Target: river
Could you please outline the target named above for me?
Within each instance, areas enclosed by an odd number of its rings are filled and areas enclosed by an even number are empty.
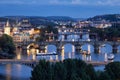
[[[31,75],[32,68],[29,67],[24,65],[14,64],[0,64],[0,80],[29,80]],[[74,53],[75,51],[74,47],[70,44],[66,44],[64,47],[65,50],[60,54],[57,56],[53,55],[55,56],[38,56],[28,55],[25,53],[20,50],[22,49],[18,49],[17,52],[17,57],[16,55],[15,59],[33,59],[33,58],[38,60],[41,59],[53,59],[57,60],[55,59],[63,60],[67,58],[74,58],[86,60],[85,59],[80,53]],[[111,46],[106,44],[104,48],[103,46],[101,49],[101,53],[100,54],[96,54],[94,53],[94,49],[92,45],[90,45],[89,44],[90,48],[89,46],[90,49],[88,49],[88,46],[89,45],[83,45],[85,46],[82,46],[82,50],[86,50],[90,50],[91,57],[91,60],[94,61],[104,61],[104,53],[107,53],[108,54],[112,52],[112,50]],[[56,47],[53,45],[49,45],[47,48],[47,52],[49,52],[56,51]],[[117,53],[116,55],[115,53],[115,57],[114,61],[120,61],[120,53]],[[94,68],[97,70],[103,70],[104,68],[104,66],[99,66]],[[119,51],[120,52],[120,47],[118,47]]]

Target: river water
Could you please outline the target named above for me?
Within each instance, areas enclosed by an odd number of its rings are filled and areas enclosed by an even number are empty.
[[[0,80],[30,80],[30,79],[32,68],[29,67],[24,65],[14,64],[0,64]],[[21,49],[18,49],[17,52],[17,57],[16,55],[15,59],[35,59],[40,60],[38,59],[57,60],[63,60],[67,58],[74,58],[86,60],[86,56],[84,56],[79,53],[75,53],[75,48],[70,44],[66,44],[64,47],[64,51],[60,54],[57,56],[54,55],[50,56],[33,56],[31,52],[31,55],[27,55],[27,53],[22,52]],[[107,53],[108,54],[112,52],[112,47],[110,45],[106,44],[105,43],[105,47],[101,47],[101,52],[100,54],[96,54],[94,53],[94,49],[92,45],[89,45],[87,44],[82,46],[82,50],[90,50],[91,57],[91,61],[103,61],[105,60],[104,53]],[[49,45],[47,48],[47,52],[51,52],[56,51],[56,47],[53,45]],[[115,53],[115,57],[114,61],[120,61],[120,53],[117,53],[116,55]],[[103,70],[104,68],[104,66],[99,66],[94,68],[97,70]],[[119,52],[120,52],[120,45],[118,48]]]

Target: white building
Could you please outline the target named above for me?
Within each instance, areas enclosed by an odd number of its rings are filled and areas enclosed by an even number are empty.
[[[7,21],[5,26],[4,27],[4,34],[10,35],[10,28],[11,30],[10,26],[9,21]]]
[[[109,22],[102,20],[104,21],[93,21],[91,24],[92,27],[101,28],[107,28],[112,26],[113,25]]]
[[[17,33],[13,34],[13,38],[14,42],[21,42],[26,41],[30,41],[30,37],[29,33],[25,33],[21,32],[22,33]]]

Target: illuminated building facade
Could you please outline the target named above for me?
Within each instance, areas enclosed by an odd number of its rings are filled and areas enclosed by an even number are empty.
[[[11,30],[10,26],[9,21],[7,21],[5,26],[4,27],[4,34],[10,35],[10,28]]]

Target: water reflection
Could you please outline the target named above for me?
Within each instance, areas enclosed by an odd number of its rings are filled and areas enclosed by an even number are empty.
[[[7,77],[6,75],[6,80],[11,80],[11,74],[10,76],[11,72],[11,65],[9,64],[7,64],[6,67],[5,71],[6,70]]]
[[[75,57],[75,48],[72,44],[72,54],[71,52],[72,56],[71,58],[74,59]]]
[[[19,61],[21,59],[21,55],[22,49],[21,48],[17,48],[16,51],[16,56]]]
[[[48,56],[36,56],[36,52],[39,52],[39,50],[35,49],[30,49],[28,52],[30,53],[27,53],[23,51],[22,52],[20,48],[19,50],[18,48],[17,53],[16,59],[30,59],[37,60],[41,59],[52,60],[63,60],[67,58],[74,58],[81,59],[87,61],[107,61],[105,57],[106,57],[105,54],[107,54],[111,53],[112,50],[110,45],[106,44],[105,43],[105,47],[101,47],[100,49],[101,53],[97,54],[94,53],[94,47],[92,45],[86,44],[82,46],[82,50],[84,50],[88,51],[88,53],[89,55],[82,54],[78,53],[75,53],[75,49],[74,45],[68,44],[67,44],[62,47],[62,51],[61,54]],[[54,45],[51,45],[47,46],[47,50],[48,54],[50,52],[56,51],[56,47]],[[118,53],[119,54],[115,54],[115,60],[120,60],[117,58],[120,58],[120,54]]]
[[[56,61],[58,61],[58,55],[56,55]]]
[[[62,48],[61,57],[62,62],[63,61],[65,57],[64,46]]]
[[[74,46],[69,44],[69,45],[64,46],[62,49],[63,49],[61,54],[57,55],[45,56],[37,56],[35,55],[37,51],[38,52],[40,51],[38,50],[39,51],[32,49],[28,51],[30,53],[27,53],[27,51],[22,51],[21,49],[17,49],[16,54],[15,60],[16,59],[29,59],[38,60],[42,59],[51,60],[63,60],[67,58],[74,58],[81,59],[85,61],[87,60],[90,61],[106,61],[106,57],[105,54],[95,54],[93,51],[94,51],[94,49],[92,45],[88,46],[89,45],[83,45],[82,48],[83,50],[87,50],[91,53],[88,55],[83,54],[83,55],[79,53],[75,53],[75,48]],[[29,80],[29,79],[31,72],[32,69],[26,66],[20,65],[14,65],[9,64],[5,65],[1,65],[0,68],[0,74],[4,75],[5,77],[6,78],[2,80]],[[100,49],[103,49],[103,53],[104,53],[105,50],[106,54],[109,54],[110,50],[111,52],[111,47],[109,45],[105,45],[107,46]],[[49,52],[56,51],[56,47],[50,47],[48,46],[47,52]],[[116,54],[115,53],[115,57],[114,61],[120,61],[120,53]],[[96,67],[95,69],[99,69],[103,70],[103,66],[101,69],[101,65],[100,67]]]
[[[69,51],[68,56],[68,58],[71,58],[71,53]]]
[[[29,80],[31,75],[31,72],[32,68],[22,65],[16,64],[0,64],[0,75],[4,76],[2,77],[0,77],[0,80]]]

